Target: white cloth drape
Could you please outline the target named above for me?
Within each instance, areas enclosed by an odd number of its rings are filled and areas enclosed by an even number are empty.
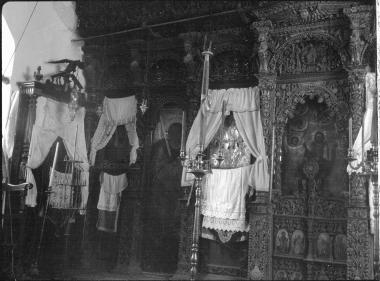
[[[228,231],[248,231],[248,225],[246,222],[246,217],[245,196],[247,193],[250,185],[252,185],[252,179],[250,176],[252,169],[252,165],[231,169],[213,169],[211,174],[206,177],[203,190],[201,212],[204,217],[203,218],[202,226],[206,228]]]
[[[365,79],[366,101],[366,109],[364,115],[364,152],[371,148],[372,126],[372,122],[374,110],[377,110],[377,107],[374,103],[375,99],[373,98],[377,95],[376,84],[376,73],[367,73]],[[354,143],[353,148],[355,156],[358,160],[352,161],[351,165],[355,167],[362,161],[362,127],[361,127],[357,136]],[[374,189],[370,180],[369,182],[369,194],[370,218],[370,228],[372,233],[374,233],[374,208],[373,199],[374,195],[373,190]],[[347,171],[350,174],[354,172],[360,172],[363,170],[361,168],[354,170],[348,164]]]
[[[4,154],[7,159],[11,158],[13,151],[15,128],[15,121],[17,115],[18,105],[18,98],[19,94],[18,91],[12,94],[11,83],[7,84],[2,81],[2,147]],[[2,75],[10,79],[13,71],[14,57],[15,43],[13,37],[6,21],[2,14]]]
[[[106,173],[103,173],[100,178],[101,186],[97,208],[100,210],[111,211],[116,211],[119,205],[121,197],[121,192],[128,186],[127,177],[125,173],[117,176],[113,176]]]
[[[129,97],[112,99],[105,97],[103,103],[103,112],[101,116],[96,130],[91,142],[90,163],[94,166],[97,151],[105,147],[113,135],[118,125],[125,125],[129,140],[129,142],[132,147],[130,155],[130,164],[135,163],[137,156],[137,150],[139,146],[139,142],[136,130],[136,123],[137,101],[134,95]]]
[[[87,203],[88,193],[88,187],[89,167],[88,163],[84,129],[84,122],[85,110],[82,106],[77,112],[73,121],[71,122],[68,104],[59,102],[43,97],[38,97],[36,109],[36,120],[32,132],[27,165],[27,177],[26,181],[33,184],[33,188],[28,191],[26,198],[26,205],[35,207],[37,203],[37,189],[32,170],[38,168],[43,162],[48,154],[51,147],[58,137],[62,138],[69,157],[76,160],[82,161],[79,166],[81,170],[81,176],[86,185],[82,187],[82,192],[81,209],[85,209]]]
[[[235,88],[219,90],[210,90],[206,102],[202,103],[201,107],[195,119],[189,134],[186,145],[186,150],[192,158],[197,154],[199,147],[199,137],[201,125],[201,111],[204,117],[203,131],[205,136],[204,147],[207,147],[221,125],[222,105],[224,100],[227,102],[226,107],[226,112],[232,111],[235,119],[237,128],[243,139],[247,145],[251,154],[257,159],[252,166],[250,177],[252,181],[253,188],[260,191],[269,191],[269,174],[262,127],[260,113],[260,97],[258,87],[249,88]],[[182,186],[191,185],[194,177],[190,174],[186,174],[183,169]]]
[[[120,204],[121,202],[122,191],[128,186],[127,177],[125,173],[120,175],[115,176],[104,173],[100,175],[101,190],[100,190],[97,208],[98,208],[98,216],[97,229],[102,231],[113,232],[117,232],[117,224]]]
[[[5,129],[3,133],[3,142],[2,144],[3,150],[8,159],[12,157],[14,146],[14,142],[16,133],[17,115],[18,115],[19,101],[20,94],[19,91],[15,91],[11,97],[9,113],[6,120],[3,120],[5,127]]]

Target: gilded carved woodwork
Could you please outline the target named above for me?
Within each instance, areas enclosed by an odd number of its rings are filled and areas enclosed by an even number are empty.
[[[351,32],[349,46],[349,50],[351,58],[351,65],[357,66],[362,64],[362,60],[364,51],[372,37],[371,32],[371,22],[373,21],[372,16],[375,10],[370,6],[366,6],[357,6],[343,9],[344,14],[349,18],[350,22]],[[372,33],[374,32],[372,29]]]
[[[271,206],[268,201],[269,197],[267,192],[258,192],[256,201],[249,205],[249,219],[250,227],[248,257],[248,278],[251,280],[268,280],[272,279],[272,239],[273,223]]]
[[[364,67],[359,67],[357,68],[353,68],[348,71],[348,84],[350,88],[350,94],[349,98],[350,104],[350,109],[353,120],[353,136],[357,136],[358,133],[361,126],[362,119],[365,111],[365,79],[366,71]]]
[[[268,65],[271,58],[271,53],[268,46],[269,34],[268,34],[272,29],[272,22],[270,21],[262,21],[260,22],[255,22],[251,24],[251,29],[256,29],[259,35],[258,34],[258,38],[259,46],[257,52],[258,52],[259,62],[259,72],[262,73],[267,73],[269,72]]]
[[[347,279],[372,279],[373,277],[372,264],[370,252],[372,252],[369,233],[369,220],[367,200],[368,196],[367,190],[368,186],[368,182],[366,176],[363,176],[354,174],[351,175],[350,196],[350,205],[348,209],[347,238]]]
[[[272,221],[271,207],[268,202],[259,198],[257,202],[251,205],[250,216],[251,227],[248,254],[248,276],[252,279],[341,279],[355,277],[352,272],[369,261],[358,245],[355,251],[348,254],[348,267],[346,267],[346,245],[357,243],[366,246],[363,239],[369,236],[362,231],[362,220],[350,219],[351,214],[355,217],[355,209],[347,211],[347,199],[343,196],[340,200],[332,198],[322,198],[318,195],[312,162],[305,169],[305,180],[301,185],[301,192],[295,196],[285,196],[282,192],[281,166],[284,160],[282,144],[287,122],[295,111],[297,105],[310,98],[321,99],[327,105],[329,117],[335,118],[338,141],[342,147],[348,147],[347,128],[349,114],[353,116],[353,134],[357,134],[364,108],[364,74],[361,65],[370,61],[374,37],[371,21],[372,9],[367,6],[355,7],[351,2],[283,1],[274,4],[269,1],[249,2],[243,1],[239,14],[208,20],[203,20],[155,29],[163,38],[152,37],[149,63],[133,58],[146,55],[145,40],[139,54],[133,54],[132,47],[124,47],[122,40],[112,39],[109,45],[97,44],[105,49],[104,62],[107,81],[102,87],[119,91],[123,89],[140,94],[141,88],[131,86],[140,72],[148,67],[150,88],[149,95],[150,108],[141,125],[146,127],[143,134],[146,138],[153,127],[156,108],[165,103],[184,100],[184,106],[187,110],[187,130],[188,132],[199,108],[202,58],[200,52],[206,32],[212,38],[214,55],[211,59],[210,88],[238,86],[248,82],[250,86],[259,85],[261,92],[261,114],[267,155],[271,158],[272,118],[276,119],[276,138],[273,207],[274,216]],[[171,4],[167,1],[155,1],[148,10],[145,3],[138,8],[144,12],[136,12],[137,2],[126,3],[102,3],[96,6],[81,2],[77,6],[78,13],[83,19],[78,26],[82,36],[86,36],[141,26],[143,22],[151,24],[207,13],[218,12],[237,8],[237,3],[190,1],[176,1]],[[178,272],[188,273],[190,264],[192,217],[191,206],[187,208],[182,200]],[[125,35],[132,38],[146,37],[146,33],[142,31]],[[351,200],[361,200],[359,191],[351,190]],[[276,96],[276,116],[274,116],[274,96]],[[345,177],[341,183],[347,187],[348,183]],[[92,15],[99,15],[95,23]],[[185,198],[189,190],[184,190]],[[318,263],[312,259],[322,259]],[[356,232],[349,234],[354,227]],[[130,67],[137,64],[138,68]]]

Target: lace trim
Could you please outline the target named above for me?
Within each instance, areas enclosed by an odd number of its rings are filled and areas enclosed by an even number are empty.
[[[249,225],[246,223],[245,218],[236,220],[234,219],[225,219],[207,216],[203,217],[202,227],[218,230],[231,231],[237,232],[235,231],[245,232],[249,231]]]
[[[203,200],[202,203],[201,207],[201,211],[202,215],[206,216],[219,218],[224,219],[241,219],[239,220],[245,219],[245,212],[246,214],[245,206],[243,205],[240,211],[222,210],[219,208],[212,207],[208,204],[206,200]]]

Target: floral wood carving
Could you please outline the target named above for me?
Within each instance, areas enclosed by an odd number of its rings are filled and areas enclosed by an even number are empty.
[[[350,88],[350,98],[349,96],[350,103],[350,107],[352,115],[353,121],[353,134],[355,137],[358,133],[361,125],[362,118],[365,110],[365,92],[364,88],[365,84],[365,78],[366,70],[362,67],[356,68],[348,70],[348,81]]]
[[[337,51],[325,42],[311,40],[309,41],[302,40],[298,42],[294,42],[283,50],[283,57],[276,62],[276,71],[279,75],[288,74],[294,74],[314,72],[339,71],[342,68],[342,64],[339,58]]]
[[[327,32],[314,31],[310,32],[302,32],[286,36],[285,34],[276,44],[278,47],[274,50],[274,54],[269,63],[269,71],[273,73],[292,74],[311,72],[322,72],[339,70],[343,64],[344,66],[348,60],[347,52],[342,47],[342,42],[337,38]]]

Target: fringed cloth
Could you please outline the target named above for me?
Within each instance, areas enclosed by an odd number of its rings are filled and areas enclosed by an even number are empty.
[[[75,183],[72,182],[72,173],[62,173],[54,170],[53,175],[53,182],[49,200],[49,204],[52,208],[59,209],[73,209],[71,208],[79,209],[81,205],[82,197],[82,187],[86,185],[86,175],[80,172],[80,179],[76,180],[74,175]]]
[[[98,216],[97,229],[102,231],[111,232],[116,232],[120,205],[122,192],[128,185],[126,173],[117,176],[113,176],[106,173],[100,175],[101,190],[100,190],[98,203],[97,207],[99,211]]]

